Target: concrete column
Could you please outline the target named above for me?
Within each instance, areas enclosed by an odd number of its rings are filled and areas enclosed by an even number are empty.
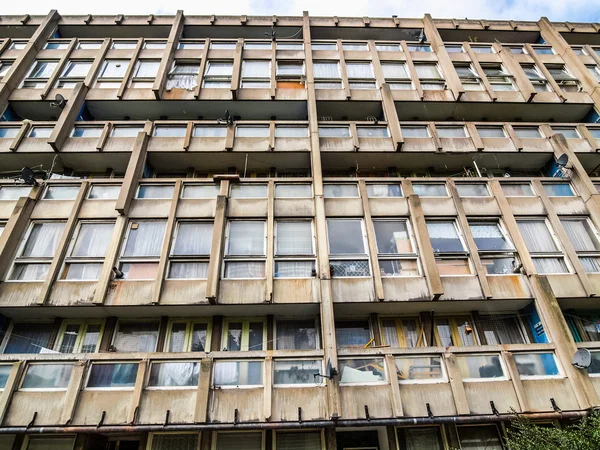
[[[63,55],[58,62],[56,67],[48,79],[44,87],[40,92],[40,97],[42,100],[46,99],[52,89],[55,87],[60,75],[63,71],[67,64],[71,53],[75,48],[77,39],[72,39],[68,46]]]
[[[267,242],[266,265],[265,269],[266,271],[266,277],[265,302],[273,302],[274,276],[274,229],[275,225],[274,210],[275,184],[273,179],[271,179],[268,184],[268,191],[267,224]]]
[[[534,87],[524,72],[520,65],[516,60],[509,49],[505,48],[499,43],[494,43],[493,45],[495,52],[499,55],[502,60],[502,62],[508,71],[513,75],[516,85],[526,102],[531,102],[537,94]]]
[[[122,215],[127,215],[131,202],[134,196],[141,176],[143,172],[144,167],[149,136],[146,132],[139,132],[133,147],[132,151],[123,181],[120,193],[116,203],[115,209]]]
[[[138,369],[134,389],[132,394],[131,401],[128,411],[127,416],[127,424],[134,424],[137,418],[137,414],[144,389],[144,385],[146,377],[146,372],[149,364],[148,360],[141,360],[138,364]]]
[[[368,200],[366,185],[364,179],[360,179],[358,185],[363,207],[365,225],[369,250],[371,257],[371,263],[373,270],[373,278],[375,289],[375,293],[376,297],[379,301],[383,301],[385,299],[382,280],[378,258],[378,253],[374,225],[371,217],[369,199]]]
[[[183,10],[178,10],[175,16],[171,30],[168,37],[167,42],[152,89],[156,99],[160,99],[163,91],[167,75],[173,62],[178,43],[183,31],[184,19]]]
[[[78,116],[85,102],[85,99],[89,88],[80,82],[76,84],[71,95],[67,101],[65,108],[62,110],[58,120],[55,125],[52,133],[47,142],[55,151],[60,151],[66,139],[69,137]]]
[[[19,382],[22,371],[22,367],[24,363],[22,361],[18,361],[13,363],[10,371],[8,377],[7,381],[0,395],[0,423],[4,422],[5,417],[10,405],[11,398],[13,393],[18,387]]]
[[[241,73],[242,59],[243,43],[243,39],[239,38],[236,43],[236,46],[234,52],[234,57],[232,70],[231,85],[231,93],[234,100],[237,98],[238,89],[240,88]]]
[[[525,391],[516,366],[512,353],[504,351],[500,353],[502,356],[508,371],[508,375],[510,376],[520,408],[520,412],[526,412],[530,411],[530,409]]]
[[[129,63],[126,69],[116,96],[120,100],[121,100],[128,86],[130,80],[134,72],[138,57],[143,47],[143,40],[144,39],[140,38],[137,40],[137,44],[129,61]]]
[[[63,406],[58,423],[67,425],[71,422],[78,399],[79,393],[83,382],[86,366],[85,361],[77,361],[74,365],[63,403]]]
[[[216,200],[216,207],[214,219],[213,232],[208,270],[207,280],[206,297],[212,305],[217,303],[219,283],[220,279],[221,267],[224,251],[224,239],[227,223],[227,201],[230,184],[228,180],[221,180],[220,192]]]
[[[114,228],[110,243],[107,249],[103,265],[99,276],[94,295],[93,302],[94,304],[99,305],[103,304],[108,287],[112,279],[113,269],[118,258],[121,246],[128,222],[127,216],[121,215],[116,218],[116,219]]]
[[[207,422],[207,414],[210,396],[210,392],[212,373],[213,360],[209,358],[204,358],[200,363],[200,372],[198,380],[198,386],[196,394],[196,404],[194,414],[194,423],[202,423]]]
[[[454,354],[444,353],[444,359],[449,380],[455,404],[456,410],[458,415],[470,415],[470,410],[467,399],[461,374]]]
[[[389,380],[390,378],[391,396],[392,412],[394,417],[400,417],[404,416],[401,396],[399,386],[397,369],[396,362],[394,356],[390,354],[386,354],[385,357],[388,374]]]

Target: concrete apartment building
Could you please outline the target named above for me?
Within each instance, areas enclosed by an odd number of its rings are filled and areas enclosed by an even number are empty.
[[[507,21],[383,18],[210,16],[63,16],[53,10],[45,16],[0,16],[0,448],[12,450],[328,450],[499,449],[512,409],[544,424],[566,425],[600,406],[600,154],[600,24]],[[581,348],[591,351],[591,365],[583,369],[572,366],[573,355]]]

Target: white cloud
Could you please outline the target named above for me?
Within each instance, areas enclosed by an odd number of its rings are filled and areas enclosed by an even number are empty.
[[[50,7],[57,9],[62,14],[173,14],[176,9],[182,9],[189,15],[206,15],[210,14],[233,15],[247,14],[252,15],[301,15],[303,10],[308,10],[311,15],[363,16],[378,17],[397,15],[401,17],[421,17],[427,12],[438,18],[469,18],[535,20],[547,15],[551,20],[592,21],[600,21],[600,7],[597,0],[579,0],[575,2],[564,0],[372,0],[232,0],[225,1],[193,0],[180,0],[171,6],[162,0],[151,0],[123,2],[122,0],[104,0],[92,3],[70,0],[56,0],[49,2],[42,0],[31,0],[26,3],[4,1],[1,14],[46,14]]]

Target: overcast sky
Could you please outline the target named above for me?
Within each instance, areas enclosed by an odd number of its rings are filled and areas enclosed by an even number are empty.
[[[0,14],[46,14],[50,8],[54,8],[64,15],[79,14],[173,14],[176,9],[183,9],[187,14],[205,15],[209,14],[236,15],[301,15],[303,10],[308,10],[311,15],[363,16],[378,17],[396,15],[400,17],[422,17],[424,13],[429,13],[436,18],[467,18],[536,20],[545,15],[554,21],[571,21],[600,22],[600,0],[360,0],[181,0],[177,1],[151,0],[136,1],[110,0],[99,0],[91,2],[78,0],[31,0],[22,3],[17,1],[1,0]]]

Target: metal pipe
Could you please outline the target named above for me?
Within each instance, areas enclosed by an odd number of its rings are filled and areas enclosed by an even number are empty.
[[[290,422],[238,423],[221,423],[149,425],[79,426],[48,426],[16,427],[0,427],[0,434],[46,434],[75,433],[93,434],[159,432],[178,432],[201,431],[236,430],[292,429],[317,428],[329,428],[387,426],[408,426],[446,424],[463,424],[501,422],[510,421],[518,416],[540,421],[570,419],[580,419],[590,414],[591,410],[537,413],[486,415],[452,416],[400,418],[329,420]]]

